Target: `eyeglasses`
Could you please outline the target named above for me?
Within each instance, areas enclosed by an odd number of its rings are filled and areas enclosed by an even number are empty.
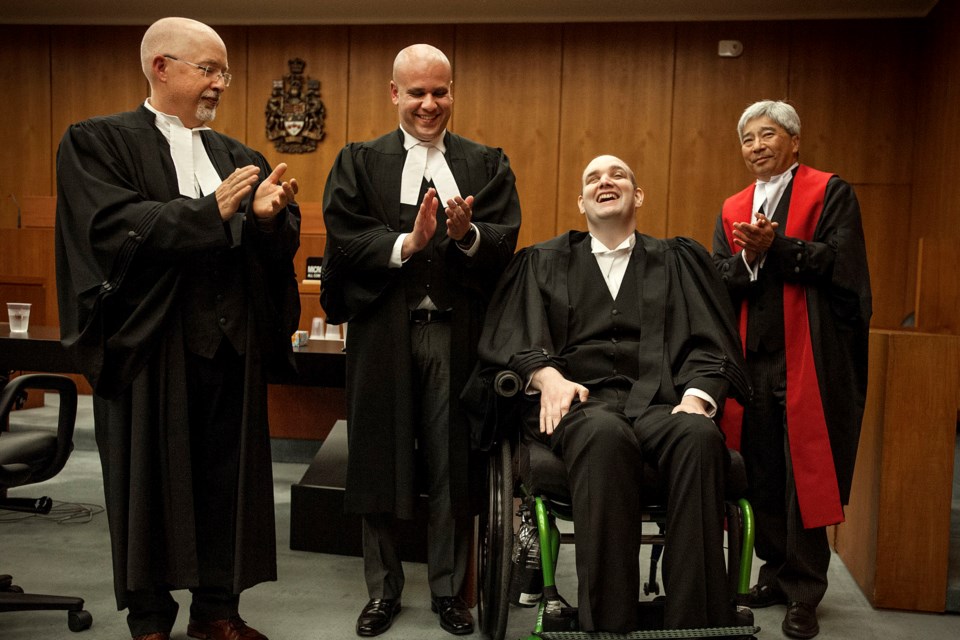
[[[214,74],[214,78],[222,81],[225,87],[229,87],[232,79],[232,74],[225,72],[217,71],[217,69],[187,61],[168,54],[163,54],[163,57],[189,65],[203,72],[204,78],[208,78],[210,74]]]

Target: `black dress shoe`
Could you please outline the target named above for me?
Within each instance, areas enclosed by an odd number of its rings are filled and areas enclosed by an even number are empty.
[[[454,635],[462,635],[471,634],[474,629],[474,622],[471,614],[465,603],[459,597],[434,597],[431,602],[431,610],[438,614],[441,628]]]
[[[780,588],[774,585],[765,585],[757,584],[751,588],[747,597],[747,605],[752,609],[764,608],[780,604],[787,604],[787,597]]]
[[[819,632],[819,627],[816,612],[816,606],[811,605],[799,602],[792,602],[789,607],[782,624],[783,633],[792,638],[796,638],[804,640],[815,637]]]
[[[357,635],[363,637],[371,637],[376,636],[388,630],[391,626],[394,619],[401,609],[401,599],[380,599],[376,598],[370,600],[363,609],[357,621],[356,628]]]

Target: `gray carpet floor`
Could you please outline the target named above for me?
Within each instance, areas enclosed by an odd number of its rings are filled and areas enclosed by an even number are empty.
[[[30,488],[11,491],[10,496],[51,496],[61,517],[16,519],[10,512],[0,512],[0,573],[9,574],[28,592],[81,596],[94,620],[92,628],[79,633],[69,632],[63,612],[24,612],[0,613],[0,640],[129,639],[124,613],[115,610],[107,525],[104,512],[63,520],[89,506],[96,512],[104,501],[98,456],[92,448],[89,407],[82,404],[78,419],[77,448],[58,477]],[[273,640],[319,640],[356,638],[353,624],[366,599],[360,558],[290,550],[289,541],[291,486],[299,481],[308,466],[305,462],[275,462],[274,467],[279,573],[278,581],[253,587],[242,595],[241,616]],[[960,639],[960,616],[953,614],[924,614],[873,609],[835,554],[829,573],[830,587],[820,608],[821,640],[864,640]],[[419,640],[451,638],[438,627],[436,616],[430,612],[425,565],[412,563],[405,566],[407,577],[402,610],[384,640]],[[784,606],[755,611],[760,640],[785,638],[780,629]],[[557,581],[567,600],[577,597],[571,548],[563,547]],[[506,639],[525,638],[534,625],[534,609],[511,609]],[[188,600],[178,591],[181,608],[173,640],[186,640]],[[49,420],[48,409],[34,409],[17,419],[22,422]]]

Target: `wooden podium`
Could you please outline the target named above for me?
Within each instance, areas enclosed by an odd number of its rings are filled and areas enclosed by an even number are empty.
[[[850,501],[846,511],[846,522],[836,528],[835,549],[873,606],[917,611],[944,612],[946,601],[954,454],[957,431],[957,390],[960,385],[960,336],[874,329],[870,336],[870,361],[868,395]]]

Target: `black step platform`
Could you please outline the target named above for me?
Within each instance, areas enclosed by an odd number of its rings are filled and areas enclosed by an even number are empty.
[[[343,508],[348,448],[346,421],[339,420],[335,424],[300,481],[291,487],[290,549],[294,550],[356,556],[362,556],[360,515],[345,514]],[[426,562],[427,518],[427,496],[421,495],[417,501],[415,519],[399,521],[400,556],[403,561]]]

